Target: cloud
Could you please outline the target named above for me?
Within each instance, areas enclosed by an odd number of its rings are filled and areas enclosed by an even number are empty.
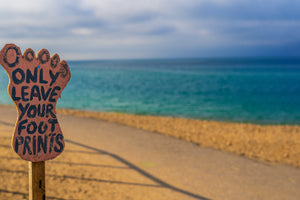
[[[10,42],[16,43],[24,49],[30,47],[36,50],[43,48],[66,55],[67,59],[131,58],[156,57],[241,56],[264,55],[291,55],[291,51],[282,51],[282,49],[293,49],[293,55],[300,56],[300,48],[293,44],[300,44],[300,2],[296,0],[267,0],[263,1],[257,0],[145,0],[130,0],[126,1],[116,0],[53,0],[49,1],[43,0],[22,1],[18,0],[0,1],[0,45]]]

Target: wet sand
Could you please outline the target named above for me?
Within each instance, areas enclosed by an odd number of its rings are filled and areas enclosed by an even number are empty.
[[[155,133],[158,126],[147,117],[140,123],[145,125],[151,122],[154,133],[90,117],[98,118],[101,113],[94,113],[97,116],[79,117],[74,115],[89,115],[93,113],[73,111],[72,115],[58,115],[58,119],[63,131],[66,141],[66,150],[55,159],[46,162],[46,189],[47,199],[70,199],[95,200],[100,199],[111,200],[115,199],[150,200],[177,199],[183,200],[195,199],[199,200],[216,199],[228,199],[232,200],[249,199],[298,199],[300,195],[300,172],[299,168],[288,165],[260,162],[227,152],[216,150],[199,145],[172,137]],[[20,159],[10,146],[16,115],[16,111],[14,107],[0,106],[0,199],[14,200],[19,199],[28,199],[28,162]],[[185,119],[161,118],[156,118],[158,123],[171,127],[172,121],[177,122],[172,126],[180,127],[181,123],[187,123],[186,126],[199,123],[208,126],[211,122],[194,122],[189,120],[182,122],[178,122]],[[114,120],[125,118],[132,123],[137,123],[137,116],[132,116],[113,114],[108,114]],[[298,127],[291,127],[292,135],[296,135],[298,132],[293,133],[294,129],[298,130]],[[212,130],[217,127],[212,126],[202,130]],[[278,143],[286,140],[282,138],[277,140]],[[63,109],[58,112],[68,112]],[[300,144],[294,142],[296,147]],[[224,129],[220,127],[216,130]]]

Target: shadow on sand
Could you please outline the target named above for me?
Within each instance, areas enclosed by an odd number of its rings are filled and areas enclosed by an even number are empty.
[[[135,165],[126,160],[119,156],[115,154],[96,148],[83,144],[71,140],[67,140],[65,141],[75,145],[91,150],[100,154],[105,154],[115,159],[124,164],[129,168],[134,170],[140,174],[144,176],[157,183],[159,185],[147,185],[143,184],[129,183],[130,184],[140,185],[154,187],[162,187],[167,188],[174,191],[188,196],[196,199],[203,200],[211,200],[197,194],[192,193],[182,189],[176,187],[152,175]]]
[[[15,191],[11,191],[2,189],[0,189],[0,193],[6,193],[16,195],[20,195],[24,197],[25,199],[26,197],[27,199],[28,195],[29,194],[20,192]],[[59,198],[55,197],[47,196],[47,199],[63,200],[71,200],[73,199],[69,199]]]
[[[72,176],[60,176],[52,174],[48,174],[45,176],[67,179],[74,179],[91,181],[100,182],[130,185],[148,187],[161,187],[169,189],[175,192],[177,192],[199,200],[210,200],[210,199],[174,186],[154,176],[135,165],[131,163],[123,158],[115,154],[96,148],[70,140],[64,140],[67,142],[84,148],[87,150],[91,150],[91,152],[87,151],[80,151],[77,153],[88,153],[106,155],[111,157],[115,159],[125,165],[125,167],[107,165],[85,164],[60,161],[52,161],[53,163],[60,164],[78,165],[82,166],[99,167],[107,167],[112,168],[129,169],[134,170],[143,176],[155,182],[157,184],[130,183],[130,182],[115,181],[98,179],[78,177]],[[8,173],[16,173],[27,174],[27,171],[19,170],[4,169],[0,169],[0,171]],[[28,194],[15,191],[11,191],[0,189],[0,193],[7,193],[24,196],[27,196]],[[8,159],[6,160],[15,159],[20,159],[18,158],[8,157],[4,156],[0,156],[1,159]],[[65,199],[48,196],[47,199],[56,199],[65,200]],[[10,148],[10,146],[1,144],[0,147],[5,148]],[[10,126],[12,124],[5,124]],[[9,139],[6,136],[5,139]]]

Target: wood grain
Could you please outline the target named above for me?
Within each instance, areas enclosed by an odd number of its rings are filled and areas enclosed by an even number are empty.
[[[46,199],[45,184],[45,162],[43,161],[41,162],[29,162],[29,200],[44,200]]]

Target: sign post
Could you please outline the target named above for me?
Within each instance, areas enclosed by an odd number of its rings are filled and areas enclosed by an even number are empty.
[[[46,195],[45,190],[45,162],[43,161],[39,162],[29,162],[29,200],[40,200],[40,199],[44,200]]]
[[[9,77],[8,92],[17,109],[17,119],[12,140],[12,147],[17,154],[23,159],[29,161],[29,200],[40,200],[45,199],[45,161],[56,157],[63,152],[65,144],[63,135],[57,119],[55,110],[57,101],[70,79],[70,72],[69,67],[66,61],[60,61],[58,54],[54,54],[51,58],[47,49],[41,49],[35,57],[35,52],[31,49],[26,49],[22,56],[20,48],[13,44],[6,44],[0,52],[0,63],[6,71]]]

